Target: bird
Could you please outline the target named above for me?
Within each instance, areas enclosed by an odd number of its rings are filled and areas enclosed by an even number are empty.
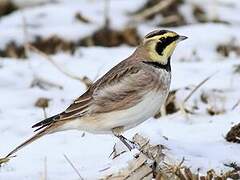
[[[164,103],[168,95],[171,81],[171,57],[178,43],[188,38],[172,31],[157,29],[147,34],[142,40],[139,45],[129,57],[119,63],[104,75],[96,81],[64,111],[51,117],[45,119],[33,125],[32,128],[36,128],[35,130],[36,134],[31,137],[7,154],[6,158],[9,157],[25,146],[45,135],[66,130],[75,129],[96,134],[112,134],[118,138],[131,150],[132,148],[122,134],[127,130],[132,128],[140,124],[154,115]]]

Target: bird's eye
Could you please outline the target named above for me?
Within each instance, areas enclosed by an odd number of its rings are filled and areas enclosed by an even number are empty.
[[[166,38],[163,37],[161,37],[160,40],[162,41]]]

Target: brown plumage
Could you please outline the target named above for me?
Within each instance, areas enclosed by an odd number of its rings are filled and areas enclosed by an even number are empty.
[[[171,31],[161,31],[157,30],[152,32],[146,36],[131,56],[124,60],[114,67],[102,77],[98,80],[82,95],[73,102],[65,111],[61,113],[46,119],[32,126],[37,132],[34,136],[23,143],[8,154],[7,157],[8,157],[23,147],[41,137],[44,135],[63,130],[72,129],[76,129],[96,133],[108,133],[112,132],[119,137],[121,132],[137,125],[154,115],[156,112],[164,102],[169,91],[171,77],[170,66],[170,57],[178,41],[183,40],[184,38]],[[156,52],[160,48],[162,52]]]

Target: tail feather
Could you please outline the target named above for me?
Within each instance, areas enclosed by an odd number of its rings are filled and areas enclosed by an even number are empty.
[[[54,122],[56,118],[60,116],[59,115],[55,115],[55,116],[50,117],[37,123],[32,126],[32,128],[34,128],[39,127],[35,130],[33,131],[35,132],[48,126]]]
[[[44,135],[48,134],[52,129],[52,126],[47,126],[49,127],[46,127],[33,136],[27,140],[25,141],[21,144],[15,148],[9,153],[7,155],[5,158],[11,157],[10,156],[18,151],[27,145],[38,139]]]
[[[7,155],[5,158],[11,157],[10,156],[18,151],[27,145],[33,142],[43,136],[47,134],[52,133],[58,131],[58,127],[64,124],[66,122],[60,121],[55,121],[60,117],[59,113],[58,115],[53,116],[37,123],[32,126],[32,128],[37,128],[34,132],[38,131],[35,135],[25,141],[21,144],[15,148],[9,153]]]

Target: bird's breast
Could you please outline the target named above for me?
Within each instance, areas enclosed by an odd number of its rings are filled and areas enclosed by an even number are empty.
[[[161,73],[156,73],[157,76],[151,84],[148,84],[151,86],[146,87],[145,92],[142,97],[140,102],[133,106],[129,108],[122,110],[96,114],[94,117],[88,117],[81,119],[81,125],[79,124],[80,129],[88,131],[95,133],[111,133],[112,129],[118,127],[124,127],[124,131],[134,127],[148,119],[156,114],[160,109],[162,105],[165,101],[169,91],[171,77],[169,72],[165,74]]]
[[[157,88],[153,90],[149,90],[144,96],[140,102],[134,106],[130,108],[123,110],[100,114],[96,118],[96,129],[104,131],[104,132],[111,131],[112,128],[123,126],[125,131],[136,126],[153,116],[158,112],[165,101],[169,91],[169,85],[166,84],[164,88]]]

